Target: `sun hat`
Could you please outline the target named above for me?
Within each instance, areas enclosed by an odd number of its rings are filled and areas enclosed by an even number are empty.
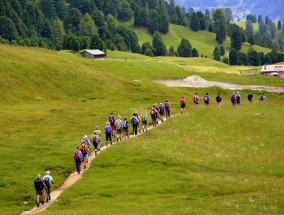
[[[46,173],[46,175],[50,175],[50,171],[47,170]]]

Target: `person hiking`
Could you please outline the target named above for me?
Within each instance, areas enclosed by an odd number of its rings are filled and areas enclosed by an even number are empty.
[[[88,147],[85,143],[85,142],[81,144],[81,152],[83,156],[83,160],[82,160],[84,165],[84,169],[87,168],[88,160],[88,155],[89,151]]]
[[[259,98],[260,103],[261,102],[263,102],[267,99],[266,98],[264,94],[263,92],[262,94]]]
[[[44,183],[46,186],[46,203],[48,203],[51,199],[51,194],[50,196],[51,188],[51,184],[54,184],[54,181],[51,175],[50,176],[50,171],[48,170],[47,169],[46,174],[43,178]]]
[[[240,105],[241,96],[239,92],[237,92],[236,97],[236,105]]]
[[[132,134],[133,132],[133,135],[137,135],[137,125],[138,121],[136,115],[136,113],[133,113],[133,116],[131,118],[131,122],[133,130]]]
[[[207,92],[206,95],[204,97],[204,102],[206,106],[208,106],[210,101],[210,98]]]
[[[101,150],[99,148],[99,144],[100,140],[99,136],[95,130],[92,136],[91,135],[93,145],[94,147],[95,155],[97,155],[97,151]]]
[[[96,126],[95,129],[95,131],[99,139],[98,138],[98,142],[97,151],[101,151],[100,146],[101,141],[102,137],[102,133],[100,129],[99,130],[99,126]]]
[[[123,124],[124,138],[127,138],[125,137],[129,138],[128,123],[127,118],[124,118]]]
[[[199,103],[199,98],[198,93],[195,93],[194,98],[193,96],[193,100],[194,104],[198,105]]]
[[[39,174],[37,174],[36,179],[34,181],[34,186],[36,193],[36,204],[38,208],[40,204],[39,200],[40,200],[41,197],[41,202],[43,206],[45,202],[43,189],[47,187],[46,186],[41,178],[41,175]]]
[[[250,92],[247,97],[248,100],[251,104],[253,101],[253,94]]]
[[[156,113],[157,111],[154,104],[150,111],[151,118],[152,122],[152,126],[155,127],[156,125]]]
[[[220,93],[218,93],[217,97],[216,95],[216,100],[218,108],[220,108],[221,107],[222,97],[221,98]]]
[[[115,118],[113,113],[111,113],[109,117],[109,119],[110,125],[112,129],[112,134],[114,138],[115,136],[115,129],[116,131],[115,124]]]
[[[156,125],[160,123],[158,121],[159,115],[159,108],[157,104],[157,103],[154,104],[156,111],[155,115],[156,119]]]
[[[144,110],[141,116],[142,124],[142,128],[143,132],[144,132],[145,128],[147,132],[148,118],[148,117],[145,110]]]
[[[76,170],[79,175],[81,172],[81,163],[83,156],[79,146],[78,146],[76,150],[74,151],[73,156],[76,166]]]
[[[180,100],[181,114],[185,111],[185,105],[186,107],[185,98],[183,95]]]
[[[164,105],[165,110],[166,114],[166,119],[170,118],[170,104],[167,99]]]
[[[159,108],[159,114],[161,122],[165,121],[164,120],[164,114],[165,110],[162,104],[163,103],[160,103]]]
[[[236,106],[236,96],[234,91],[233,94],[232,94],[230,99],[232,104],[232,106]]]
[[[106,124],[105,128],[106,140],[106,146],[108,146],[108,140],[112,146],[112,128],[109,121],[107,121]]]
[[[122,138],[122,122],[121,117],[119,114],[116,121],[115,120],[116,133],[117,143],[118,141],[119,139],[121,142]]]
[[[141,118],[137,112],[136,115],[135,115],[137,119],[137,133],[141,133],[141,125],[140,127],[141,122]]]
[[[88,148],[89,150],[90,148],[90,142],[87,135],[84,135],[83,139],[81,140],[84,140],[80,143],[83,143],[83,141]]]

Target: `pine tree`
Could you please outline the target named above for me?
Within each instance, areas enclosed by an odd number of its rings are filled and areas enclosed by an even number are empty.
[[[89,45],[90,49],[98,49],[104,51],[106,54],[106,48],[104,43],[101,39],[97,34],[93,34],[95,35],[92,35],[90,39],[90,43]]]
[[[199,57],[199,53],[198,53],[197,49],[193,48],[192,51],[192,57]]]
[[[250,48],[247,54],[248,58],[248,61],[249,65],[256,66],[260,65],[260,59],[258,54],[255,50],[251,48],[251,50]]]
[[[216,46],[214,49],[213,56],[214,54],[214,59],[218,61],[222,60],[221,59],[221,53],[220,48]]]
[[[200,21],[198,15],[195,13],[193,13],[190,19],[190,25],[192,30],[195,31],[199,31],[200,27]]]
[[[239,63],[239,58],[238,51],[236,49],[232,48],[231,47],[229,54],[229,61],[230,65],[238,65]]]
[[[126,21],[132,18],[133,15],[131,14],[133,13],[130,7],[130,2],[129,4],[126,0],[122,0],[121,5],[121,6],[118,11],[118,19],[123,20],[121,21]]]
[[[93,20],[89,14],[87,13],[86,12],[82,20],[79,25],[80,35],[83,36],[92,36],[93,34],[97,34],[98,32],[98,30]]]
[[[246,23],[246,30],[249,32],[253,32],[253,28],[252,21],[251,20],[247,20]]]
[[[168,54],[170,56],[177,56],[177,52],[175,50],[173,46],[170,46]]]
[[[79,51],[80,49],[80,43],[78,38],[74,35],[72,35],[70,39],[70,45],[69,46],[71,50],[75,51]]]
[[[213,17],[214,24],[214,28],[216,33],[216,39],[219,44],[221,44],[225,41],[227,32],[227,28],[225,14],[224,16],[223,10],[219,9],[217,9],[214,14]]]
[[[63,22],[61,20],[57,19],[56,18],[53,22],[52,29],[53,29],[52,34],[52,39],[54,46],[55,49],[57,50],[61,50],[63,47],[63,41],[65,33],[63,25]]]
[[[241,49],[242,45],[242,32],[240,27],[235,24],[233,24],[232,28],[231,43],[231,48],[233,48],[237,50],[238,52]]]
[[[15,25],[12,21],[12,20],[8,18],[5,16],[1,16],[0,19],[0,36],[5,39],[10,40],[16,39],[18,35]]]
[[[278,20],[278,30],[282,29],[281,28],[281,22],[282,21]]]
[[[249,42],[251,46],[254,45],[255,45],[255,38],[253,34],[251,34],[253,33],[249,34],[248,38],[248,42]]]
[[[160,29],[160,22],[161,18],[158,12],[157,11],[152,9],[151,11],[150,9],[149,16],[149,30],[152,35],[155,31],[159,31]]]
[[[187,39],[182,39],[179,45],[177,50],[178,56],[183,57],[190,57],[192,54],[192,47],[190,43]]]
[[[224,46],[220,46],[220,52],[221,56],[224,56],[225,52]]]
[[[152,44],[153,48],[155,51],[154,55],[157,56],[165,56],[167,55],[167,51],[166,46],[163,41],[159,33],[157,32],[155,32],[153,36]]]

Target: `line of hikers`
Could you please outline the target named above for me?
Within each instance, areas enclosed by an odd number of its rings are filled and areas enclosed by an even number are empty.
[[[147,131],[149,123],[148,124],[149,118],[147,113],[145,109],[140,116],[137,112],[132,114],[129,122],[125,117],[122,121],[122,118],[119,114],[116,119],[114,115],[115,114],[111,113],[110,114],[107,121],[104,127],[104,131],[106,143],[106,146],[112,145],[114,139],[118,142],[130,137],[129,127],[129,123],[131,124],[132,128],[132,134],[135,135]],[[84,169],[87,168],[88,162],[88,156],[91,150],[91,143],[93,144],[95,155],[97,155],[97,152],[100,151],[100,145],[103,134],[97,125],[90,139],[89,139],[86,134],[80,142],[80,146],[77,147],[73,155],[76,166],[76,170],[79,175],[81,172],[81,165]],[[151,121],[153,128],[157,125],[159,120],[163,123],[165,116],[167,120],[170,116],[170,104],[167,99],[164,104],[160,103],[160,105],[154,104],[150,110],[149,113],[151,117]]]
[[[241,103],[241,96],[239,92],[235,93],[234,91],[231,95],[230,100],[232,104],[232,106],[239,106]],[[185,97],[181,97],[180,101],[181,115],[185,110],[186,103],[185,101]],[[200,98],[198,95],[198,93],[194,93],[196,94],[193,97],[193,102],[195,105],[199,105],[201,102]],[[207,92],[203,98],[203,101],[204,103],[207,107],[210,103],[210,97],[208,93]],[[219,92],[215,99],[217,103],[217,105],[220,109],[222,102],[222,98]],[[248,101],[251,103],[253,102],[254,98],[253,94],[250,92],[247,96]],[[259,101],[263,102],[263,101],[267,100],[263,92],[262,94],[259,98]]]

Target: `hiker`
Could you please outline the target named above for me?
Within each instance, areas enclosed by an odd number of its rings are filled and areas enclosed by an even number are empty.
[[[164,105],[164,106],[166,113],[166,119],[170,118],[170,104],[167,99]]]
[[[97,151],[100,150],[99,145],[100,140],[99,136],[95,130],[94,132],[91,138],[92,138],[92,142],[94,147],[95,155],[97,155]]]
[[[249,102],[252,103],[253,101],[253,94],[250,92],[247,97]]]
[[[199,103],[199,98],[198,93],[195,93],[194,98],[193,96],[193,100],[194,104],[198,105]]]
[[[127,118],[124,118],[123,125],[124,137],[127,138],[125,137],[129,138],[128,123]]]
[[[100,151],[101,151],[100,146],[101,139],[102,137],[102,133],[98,126],[96,126],[95,129],[95,131],[98,137],[98,143],[97,150]]]
[[[159,108],[157,104],[157,103],[154,104],[156,111],[155,115],[156,121],[156,125],[160,123],[158,121],[159,115]]]
[[[86,134],[85,136],[84,134],[83,141],[82,143],[81,141],[81,145],[84,141],[85,144],[88,148],[89,150],[90,148],[90,142]]]
[[[184,96],[182,96],[180,100],[181,114],[185,111],[185,107],[186,105]]]
[[[51,184],[54,184],[54,181],[51,175],[50,174],[50,170],[49,172],[47,169],[46,174],[43,178],[44,183],[46,186],[46,203],[48,203],[51,199],[50,193],[51,189]]]
[[[156,125],[156,113],[157,111],[154,104],[150,111],[151,118],[152,122],[152,126],[155,127]]]
[[[232,104],[232,106],[236,106],[236,97],[235,92],[233,92],[230,99]]]
[[[132,131],[133,135],[137,135],[137,128],[138,120],[136,116],[136,113],[133,113],[133,115],[131,119],[132,129],[133,127],[133,133]]]
[[[111,113],[109,117],[110,126],[111,126],[112,130],[112,134],[115,138],[115,129],[116,131],[115,124],[115,118],[113,113]]]
[[[210,101],[210,98],[207,92],[206,95],[204,97],[204,102],[206,106],[208,106]]]
[[[140,133],[141,133],[141,125],[140,127],[141,123],[141,118],[138,113],[136,113],[137,123],[137,132]]]
[[[221,98],[220,93],[218,93],[217,97],[216,95],[216,100],[218,108],[220,108],[221,107],[222,97]]]
[[[105,128],[106,140],[106,146],[108,146],[108,140],[112,146],[112,128],[109,121],[107,121],[106,124]]]
[[[263,92],[262,94],[259,98],[260,103],[261,102],[263,102],[267,99],[266,98],[264,94]]]
[[[83,156],[83,159],[84,169],[87,168],[88,159],[88,155],[89,151],[88,146],[84,143],[82,143],[81,146],[81,152]]]
[[[236,97],[236,105],[240,105],[241,96],[239,92],[237,92]]]
[[[145,110],[144,110],[141,116],[142,122],[142,128],[143,132],[144,132],[145,128],[147,132],[148,118],[148,117]]]
[[[34,186],[36,193],[36,204],[38,208],[40,204],[39,200],[41,197],[41,202],[43,206],[45,202],[44,200],[45,200],[44,198],[44,194],[43,190],[46,186],[41,178],[41,175],[39,174],[37,174],[37,178],[34,181]]]
[[[121,117],[119,114],[116,121],[115,120],[116,133],[117,143],[119,139],[121,142],[122,138],[121,136],[122,134],[122,122]]]
[[[160,103],[159,108],[159,114],[161,122],[165,121],[163,120],[164,118],[164,114],[165,110],[162,104],[163,103]]]
[[[79,175],[81,172],[81,163],[83,156],[81,151],[79,147],[78,146],[76,150],[75,150],[73,155],[76,166],[76,170]]]

